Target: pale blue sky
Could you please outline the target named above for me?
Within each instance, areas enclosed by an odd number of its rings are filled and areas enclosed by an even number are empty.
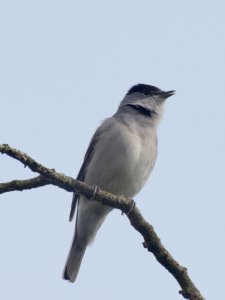
[[[135,201],[147,220],[153,224],[163,243],[179,262],[187,267],[191,277],[207,299],[224,300],[225,264],[225,244],[224,239],[225,217],[225,123],[224,76],[225,62],[225,1],[127,1],[49,1],[19,1],[0,1],[0,76],[1,124],[0,143],[7,143],[27,153],[40,162],[65,174],[76,177],[92,134],[103,119],[113,114],[125,93],[133,84],[140,83],[155,85],[165,90],[176,89],[176,95],[168,100],[165,109],[165,114],[159,129],[159,152],[157,162],[150,179]],[[0,298],[5,300],[52,299],[92,299],[105,300],[164,299],[168,300],[183,299],[178,293],[179,286],[169,273],[142,247],[142,238],[130,226],[128,220],[117,211],[112,212],[99,232],[93,246],[86,252],[77,282],[71,285],[60,279],[72,238],[74,225],[68,222],[71,194],[53,187],[45,187],[37,190],[0,195],[0,231],[1,241],[0,264]],[[34,175],[15,161],[5,156],[0,156],[0,182],[16,179],[28,178]]]

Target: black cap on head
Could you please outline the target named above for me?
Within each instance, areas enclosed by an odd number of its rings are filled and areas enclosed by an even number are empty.
[[[129,95],[137,92],[147,95],[153,95],[158,93],[162,91],[158,88],[154,86],[143,84],[138,84],[136,85],[131,88],[130,89],[127,93],[127,95]]]

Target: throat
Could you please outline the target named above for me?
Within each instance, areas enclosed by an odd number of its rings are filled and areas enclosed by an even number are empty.
[[[147,117],[151,117],[150,118],[152,117],[152,113],[154,113],[152,111],[142,106],[138,105],[128,104],[129,107],[135,110],[139,113]]]

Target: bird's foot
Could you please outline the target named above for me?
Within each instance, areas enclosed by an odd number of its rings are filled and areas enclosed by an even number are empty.
[[[130,209],[129,209],[128,213],[126,213],[127,215],[128,217],[134,208],[136,204],[136,203],[132,198],[131,200],[132,204]]]
[[[93,194],[90,200],[93,201],[95,197],[96,193],[101,189],[96,185],[92,185],[91,187],[93,191]]]

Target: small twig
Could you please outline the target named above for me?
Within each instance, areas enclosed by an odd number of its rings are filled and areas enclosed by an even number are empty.
[[[187,273],[187,269],[179,264],[166,249],[162,244],[153,227],[145,220],[136,206],[133,207],[132,199],[127,198],[123,196],[117,196],[99,189],[95,195],[93,200],[120,210],[126,214],[129,219],[131,224],[144,238],[144,247],[148,249],[148,251],[153,253],[156,258],[174,277],[178,282],[182,290],[179,292],[184,298],[192,300],[204,300],[204,298],[194,284]],[[22,181],[13,181],[9,183],[0,184],[0,189],[1,193],[7,192],[11,190],[19,190],[42,186],[50,183],[63,189],[70,192],[75,191],[90,199],[93,197],[93,187],[89,186],[82,182],[75,180],[72,178],[56,172],[55,170],[47,168],[43,166],[24,153],[4,144],[5,145],[0,145],[0,153],[4,153],[15,159],[16,159],[33,171],[39,173],[41,176],[28,180]],[[34,185],[32,186],[32,180],[34,181]]]
[[[36,188],[51,184],[51,183],[46,180],[47,179],[40,175],[36,177],[31,179],[23,180],[14,180],[10,182],[4,183],[0,183],[0,194],[8,192],[17,191],[21,191]]]

